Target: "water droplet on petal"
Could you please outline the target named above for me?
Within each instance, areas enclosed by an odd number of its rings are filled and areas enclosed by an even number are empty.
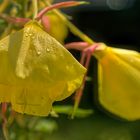
[[[37,51],[37,54],[40,55],[42,53],[39,51]]]
[[[51,50],[47,48],[46,51],[49,52]]]
[[[27,32],[25,35],[25,37],[28,37],[29,36]]]

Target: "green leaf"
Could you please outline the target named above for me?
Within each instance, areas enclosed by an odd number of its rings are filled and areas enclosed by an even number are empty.
[[[38,120],[34,128],[32,129],[35,131],[37,131],[47,133],[51,133],[56,130],[57,130],[57,126],[58,127],[56,122],[53,120],[40,119],[39,122]]]
[[[73,106],[63,106],[55,105],[54,107],[53,105],[53,110],[57,113],[71,115],[71,114],[73,110]],[[93,110],[89,109],[84,109],[78,108],[75,113],[75,117],[77,117],[81,118],[86,117],[92,114],[93,112]]]

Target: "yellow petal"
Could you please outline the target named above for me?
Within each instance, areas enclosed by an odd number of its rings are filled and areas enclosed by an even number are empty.
[[[40,25],[36,21],[32,21],[27,23],[23,29],[8,36],[0,41],[0,102],[10,102],[14,110],[21,113],[25,113],[35,115],[43,116],[47,116],[52,107],[52,103],[55,101],[62,100],[71,95],[81,84],[86,69],[76,61],[74,57],[58,42],[52,37],[44,31],[42,29]]]
[[[96,54],[99,61],[98,67],[99,66],[98,72],[99,80],[99,101],[104,108],[105,108],[112,113],[122,118],[129,120],[135,120],[140,119],[140,55],[138,52],[129,50],[121,49],[117,49],[109,47],[106,47],[106,48]]]
[[[68,29],[66,25],[57,15],[52,13],[48,13],[47,16],[49,18],[51,27],[50,28],[49,34],[52,36],[58,41],[63,44],[64,44],[64,41],[68,34]]]

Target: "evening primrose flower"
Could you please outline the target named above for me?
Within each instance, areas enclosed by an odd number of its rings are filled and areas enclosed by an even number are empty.
[[[20,113],[24,113],[34,115],[43,116],[47,116],[52,108],[52,103],[55,101],[59,101],[64,99],[71,95],[76,89],[80,87],[83,78],[86,70],[62,45],[51,36],[43,30],[40,24],[36,21],[30,21],[25,25],[23,29],[12,34],[4,38],[0,42],[0,102],[8,102],[12,104],[12,109]]]
[[[90,62],[91,54],[97,58],[98,62],[98,96],[94,96],[96,97],[99,104],[104,108],[111,113],[120,117],[121,118],[129,120],[129,121],[136,120],[140,119],[140,93],[139,95],[140,87],[140,53],[136,51],[117,48],[111,47],[108,46],[103,43],[95,43],[91,45],[86,42],[72,42],[74,43],[69,43],[64,46],[68,49],[76,49],[82,51],[83,56],[81,59],[81,63],[82,65],[84,61],[87,64]],[[82,95],[84,84],[85,86],[85,79],[81,87],[78,91],[76,95],[77,95],[75,99],[74,111],[76,110],[79,104]],[[88,70],[88,65],[86,67],[85,63],[84,65]],[[74,118],[74,112],[73,114],[72,118],[73,116]]]
[[[99,93],[98,98],[100,103],[105,109],[118,116],[125,119],[130,120],[136,120],[140,118],[140,93],[139,95],[140,89],[140,53],[135,51],[123,49],[120,49],[106,46],[105,44],[101,43],[98,51],[98,47],[97,49],[94,53],[94,54],[98,61],[98,78],[99,84],[98,82],[99,89]]]

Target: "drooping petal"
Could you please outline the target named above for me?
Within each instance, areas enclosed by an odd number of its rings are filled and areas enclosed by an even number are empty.
[[[17,32],[12,34],[5,38],[0,41],[0,102],[10,102],[14,110],[21,113],[25,113],[35,115],[43,116],[47,116],[52,107],[52,102],[62,100],[69,96],[81,85],[84,74],[87,70],[76,60],[74,58],[63,46],[52,37],[44,31],[40,25],[36,21],[32,21],[27,23],[23,29]]]
[[[113,47],[104,47],[106,48],[96,54],[99,61],[98,66],[99,66],[98,70],[99,82],[99,101],[104,108],[105,108],[112,113],[122,118],[129,120],[135,120],[140,119],[140,55],[138,52],[129,50],[112,48]]]

